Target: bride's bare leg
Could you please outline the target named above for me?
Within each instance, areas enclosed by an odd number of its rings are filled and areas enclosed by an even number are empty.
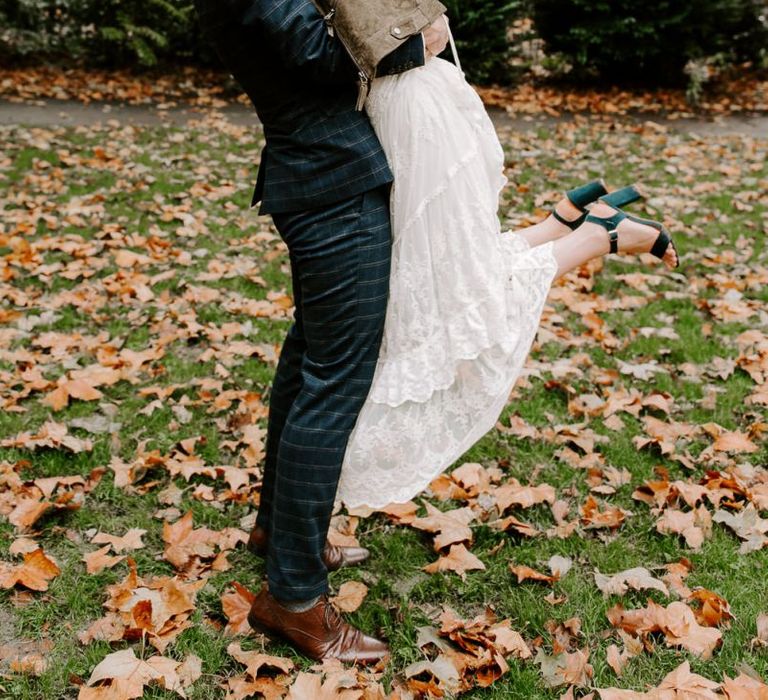
[[[558,221],[555,217],[550,214],[545,220],[534,225],[511,232],[511,235],[518,235],[523,237],[532,248],[552,240],[556,240],[568,235],[572,232],[570,228]],[[574,221],[581,216],[581,212],[567,198],[560,200],[556,206],[557,212],[564,218],[569,221]]]
[[[595,257],[602,256],[610,252],[609,238],[605,229],[597,224],[586,222],[575,231],[554,242],[553,252],[558,264],[558,270],[555,279],[559,278]],[[649,252],[659,233],[654,228],[625,219],[618,225],[618,252],[635,253]],[[610,216],[614,211],[611,207],[598,203],[590,211],[597,216],[603,217]],[[674,267],[676,260],[676,254],[670,244],[664,256],[664,261],[669,268]]]

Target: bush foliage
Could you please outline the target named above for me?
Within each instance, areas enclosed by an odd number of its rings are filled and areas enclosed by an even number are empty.
[[[193,5],[190,0],[0,0],[0,57],[13,60],[34,57],[81,59],[100,65],[128,65],[153,66],[160,60],[183,60],[193,57],[207,59],[211,55],[201,44]]]
[[[455,37],[460,60],[469,80],[482,84],[492,82],[509,83],[510,75],[509,59],[512,48],[508,39],[508,30],[513,20],[524,15],[528,8],[526,0],[442,0],[448,9],[452,32]]]
[[[570,61],[576,74],[582,77],[598,76],[616,82],[633,82],[658,83],[683,80],[685,66],[689,61],[719,54],[732,61],[757,57],[766,40],[766,27],[762,16],[766,7],[764,0],[662,0],[652,3],[645,3],[634,0],[532,0],[532,9],[536,30],[551,52],[560,52]]]
[[[680,78],[688,60],[716,56],[719,62],[756,56],[768,45],[766,0],[660,0],[654,4],[633,0],[445,0],[462,63],[469,78],[476,83],[509,82],[516,76],[509,58],[516,54],[514,44],[527,38],[516,33],[513,40],[508,28],[517,20],[533,16],[537,30],[556,60],[571,63],[577,76],[596,76],[618,81],[662,82],[665,78]],[[0,0],[0,61],[73,60],[95,65],[151,67],[159,62],[209,64],[216,61],[214,51],[202,40],[192,0]]]

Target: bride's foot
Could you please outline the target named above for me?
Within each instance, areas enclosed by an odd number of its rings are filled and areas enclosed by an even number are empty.
[[[594,235],[603,235],[604,252],[620,252],[636,254],[649,252],[660,258],[670,269],[679,266],[679,258],[675,245],[666,229],[659,223],[630,216],[618,209],[600,201],[591,208],[584,227],[589,227]],[[614,250],[611,249],[611,237],[615,242],[613,246]]]
[[[598,200],[605,202],[613,207],[622,207],[645,197],[638,185],[631,185],[608,193],[604,180],[599,179],[567,191],[564,197],[559,201],[545,220],[520,232],[524,235],[530,246],[534,247],[548,241],[557,240],[576,230],[584,223],[590,207]]]

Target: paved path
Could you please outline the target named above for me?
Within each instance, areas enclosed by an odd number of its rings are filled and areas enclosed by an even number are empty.
[[[151,126],[160,124],[185,125],[191,120],[200,118],[205,111],[189,107],[176,107],[162,110],[152,106],[136,106],[113,103],[97,103],[85,104],[73,101],[39,101],[32,103],[17,103],[0,100],[0,125],[52,126],[71,125],[96,125],[113,119],[122,124],[143,125]],[[653,121],[668,127],[673,130],[701,135],[745,135],[760,138],[768,138],[768,115],[750,117],[740,116],[722,117],[714,119],[687,119],[671,120],[644,115],[620,117],[624,121],[636,122]],[[563,120],[573,120],[574,116],[566,115],[559,119],[545,116],[512,116],[502,109],[491,108],[489,112],[497,126],[525,130],[551,126]],[[258,124],[253,111],[241,105],[232,105],[221,110],[232,123],[245,126]]]

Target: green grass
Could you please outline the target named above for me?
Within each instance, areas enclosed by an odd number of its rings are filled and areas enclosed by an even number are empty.
[[[0,448],[0,461],[30,460],[23,478],[88,473],[116,456],[132,462],[139,444],[167,455],[184,438],[206,436],[198,452],[209,465],[236,464],[239,456],[224,446],[226,420],[247,409],[237,401],[217,412],[200,395],[199,379],[222,378],[224,390],[252,391],[267,401],[274,366],[255,357],[232,356],[222,377],[208,349],[225,323],[250,324],[249,343],[278,345],[290,323],[226,311],[225,301],[235,298],[262,300],[270,290],[290,291],[286,254],[268,219],[247,210],[262,136],[204,128],[78,129],[33,130],[3,127],[0,133],[11,163],[0,175],[5,200],[0,234],[14,234],[17,224],[33,223],[27,241],[79,239],[91,245],[84,278],[41,273],[39,265],[71,265],[78,259],[54,241],[35,263],[10,262],[1,311],[16,309],[26,322],[47,312],[46,320],[0,344],[0,350],[37,353],[34,365],[49,380],[97,359],[80,345],[59,357],[34,344],[47,333],[106,335],[99,344],[142,351],[163,337],[164,357],[148,363],[134,381],[101,388],[119,426],[118,435],[93,434],[93,451],[78,454],[52,449]],[[651,450],[636,451],[631,438],[643,433],[642,421],[619,413],[626,429],[615,433],[593,418],[588,428],[610,440],[597,446],[609,465],[630,470],[633,480],[604,501],[633,512],[616,534],[581,530],[568,539],[524,539],[475,523],[473,551],[488,567],[462,580],[454,574],[427,575],[420,569],[435,559],[430,537],[377,516],[362,520],[358,535],[374,554],[366,567],[331,574],[333,589],[347,580],[363,580],[371,590],[361,609],[348,617],[366,631],[384,635],[394,648],[388,681],[423,655],[416,645],[417,627],[430,623],[429,611],[447,605],[468,618],[490,605],[530,641],[540,638],[545,652],[552,649],[546,621],[582,620],[581,647],[590,647],[595,686],[646,689],[687,658],[695,671],[717,681],[746,664],[768,678],[768,651],[750,645],[758,613],[768,611],[768,550],[739,556],[737,538],[719,524],[698,554],[690,551],[678,537],[658,535],[650,510],[630,495],[662,465],[676,478],[700,478],[704,464],[692,474]],[[758,419],[760,408],[744,404],[755,383],[740,369],[724,380],[712,373],[688,378],[679,367],[738,357],[737,334],[765,323],[766,287],[745,277],[767,263],[764,241],[768,217],[765,196],[745,212],[733,204],[745,187],[764,190],[768,167],[751,157],[753,143],[731,136],[706,140],[596,125],[558,127],[554,132],[504,134],[510,180],[530,188],[523,195],[508,187],[501,211],[512,216],[533,210],[536,193],[564,189],[600,174],[615,186],[640,180],[651,195],[648,212],[671,218],[684,263],[676,276],[627,258],[609,258],[591,293],[616,302],[624,295],[643,296],[643,305],[599,312],[617,345],[601,346],[575,312],[555,303],[558,322],[544,321],[548,331],[565,328],[571,337],[535,346],[531,359],[547,362],[586,353],[592,366],[581,364],[581,375],[558,380],[581,393],[601,393],[593,370],[617,370],[619,361],[638,363],[658,359],[668,371],[644,382],[621,374],[617,385],[668,392],[676,399],[671,420],[696,424],[711,422],[742,432]],[[126,564],[89,577],[80,557],[95,548],[84,539],[89,528],[120,535],[131,526],[147,529],[146,548],[133,553],[141,575],[173,575],[173,567],[162,559],[162,523],[153,517],[167,474],[160,469],[148,476],[162,482],[142,496],[115,488],[110,470],[79,510],[48,514],[38,523],[39,541],[63,569],[46,593],[35,593],[22,606],[11,591],[0,591],[0,645],[19,639],[52,639],[49,668],[39,677],[12,674],[0,679],[0,697],[27,700],[75,698],[77,686],[113,648],[102,642],[81,646],[75,635],[101,615],[107,586],[125,578]],[[611,573],[635,566],[657,567],[686,556],[695,564],[687,585],[708,587],[729,600],[735,618],[713,660],[704,662],[662,644],[629,662],[622,680],[607,666],[605,650],[614,639],[605,613],[618,599],[605,600],[594,583],[593,570]],[[205,677],[188,692],[192,700],[224,698],[219,681],[242,670],[226,652],[229,641],[209,621],[223,622],[220,597],[232,579],[257,590],[264,573],[263,562],[239,548],[229,556],[232,570],[212,576],[199,594],[193,623],[165,653],[178,660],[193,652],[203,659]],[[506,476],[552,484],[572,505],[572,517],[589,492],[584,474],[556,456],[562,446],[491,431],[460,460],[501,466]],[[501,420],[517,415],[538,428],[581,421],[569,415],[567,393],[546,383],[552,376],[545,370],[516,391]],[[17,403],[24,410],[0,412],[0,439],[37,429],[50,418],[62,423],[100,413],[99,402],[76,401],[54,414],[34,391]],[[566,688],[546,689],[536,663],[511,661],[509,673],[489,688],[468,692],[467,698],[559,698]],[[191,496],[196,484],[224,485],[201,476],[175,482],[186,491],[180,509],[194,511],[195,525],[219,529],[237,525],[254,505],[202,503]],[[511,561],[541,568],[554,553],[573,558],[574,568],[553,590],[567,600],[556,607],[543,600],[549,589],[535,583],[518,584],[507,568]],[[762,311],[745,322],[720,322],[700,305],[723,296],[725,281],[734,282],[745,298],[762,304]],[[154,237],[168,244],[164,258],[132,270],[118,269],[112,256],[122,247],[147,255],[146,239]],[[4,400],[22,389],[24,365],[0,356],[0,379]],[[141,397],[141,387],[179,385],[150,417],[139,413],[155,396]],[[616,275],[648,271],[663,277],[645,293],[626,286]],[[76,197],[100,202],[104,209],[66,221],[60,213]],[[189,285],[220,290],[219,302],[189,302],[183,297]],[[179,219],[164,220],[163,212],[179,210],[205,222],[208,230],[186,231]],[[520,516],[544,529],[554,525],[549,509],[538,506]],[[678,338],[643,337],[632,330],[644,327],[672,327]],[[0,550],[5,561],[15,532],[6,521],[0,522]],[[111,167],[91,157],[105,142],[122,163]],[[236,183],[235,195],[208,200],[204,188]],[[312,665],[283,644],[269,644],[268,651],[289,656],[305,669]],[[703,265],[706,254],[737,254],[737,264]],[[758,452],[737,458],[760,467],[768,462],[765,440]],[[699,405],[709,385],[721,390],[715,409]],[[177,422],[172,407],[186,396],[189,422]],[[648,596],[631,591],[622,601],[626,607],[643,606]],[[141,302],[130,287],[145,284],[154,298]],[[172,698],[175,694],[151,687],[144,698]],[[694,456],[711,443],[703,436],[690,444]],[[225,273],[217,279],[201,278],[215,268]],[[244,638],[246,649],[258,644],[255,638]],[[539,150],[538,159],[516,155]],[[69,429],[74,436],[89,436],[80,428]],[[7,241],[0,253],[11,256]]]

